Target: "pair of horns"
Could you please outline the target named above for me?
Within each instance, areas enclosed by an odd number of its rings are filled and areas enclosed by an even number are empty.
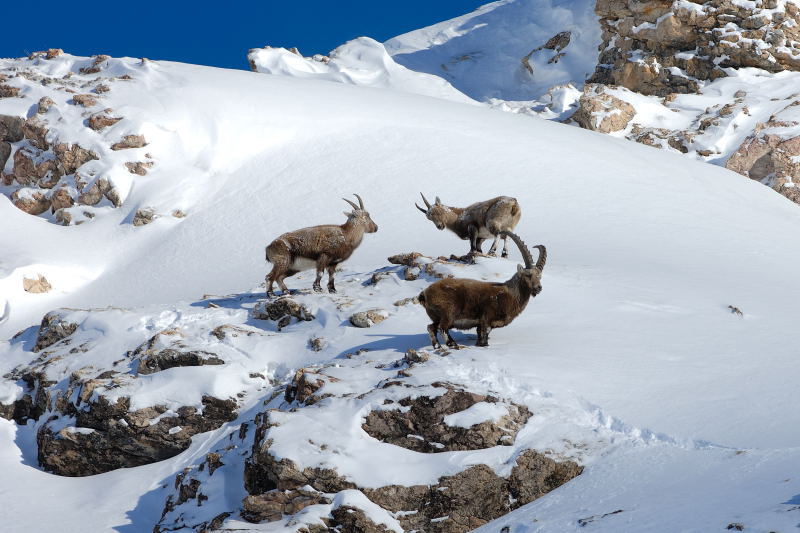
[[[353,209],[358,210],[365,210],[363,201],[359,195],[354,193],[354,195],[358,200],[359,201],[359,205],[357,205],[353,202],[345,198],[341,198],[353,207]]]
[[[500,235],[506,235],[512,239],[519,249],[523,257],[526,269],[536,268],[540,272],[542,272],[546,262],[547,256],[545,245],[538,245],[534,246],[539,250],[539,256],[535,265],[534,265],[531,253],[527,246],[519,236],[509,231],[502,231]]]
[[[423,201],[428,209],[432,208],[431,207],[431,204],[427,200],[422,193],[420,193],[423,200]],[[427,214],[427,209],[424,209],[415,203],[415,206],[422,212]],[[440,197],[436,196],[434,204],[437,205],[441,205]]]

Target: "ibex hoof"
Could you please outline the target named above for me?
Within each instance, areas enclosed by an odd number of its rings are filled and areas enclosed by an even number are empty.
[[[337,293],[337,290],[333,287],[329,286],[328,288],[328,292],[331,293]]]
[[[322,292],[322,290],[321,286],[317,285],[315,285],[312,287],[314,292]]]
[[[503,252],[501,256],[502,258],[506,258],[510,255],[506,252]]]
[[[487,256],[492,257],[496,257],[496,253],[493,251],[489,251],[487,254]]]

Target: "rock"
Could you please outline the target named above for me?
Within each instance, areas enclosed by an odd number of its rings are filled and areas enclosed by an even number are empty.
[[[410,366],[417,364],[421,364],[426,362],[430,359],[430,354],[424,351],[419,351],[412,349],[408,349],[403,357],[402,362]]]
[[[423,256],[422,254],[415,252],[410,252],[391,256],[387,259],[389,263],[393,264],[402,265],[410,267],[418,266],[417,259]]]
[[[147,170],[153,166],[154,162],[126,162],[125,165],[129,172],[135,174],[142,176],[147,175]]]
[[[306,306],[301,304],[289,296],[282,296],[274,300],[261,301],[257,303],[252,312],[253,318],[263,320],[270,320],[278,322],[278,331],[290,324],[293,318],[299,321],[310,321],[315,319],[314,315],[310,313]]]
[[[4,115],[0,115],[0,141],[17,142],[22,140],[24,136],[23,129],[23,125],[25,124],[25,120],[16,116]]]
[[[498,399],[448,387],[444,395],[436,397],[419,396],[415,398],[409,397],[399,401],[396,409],[373,410],[366,417],[361,429],[378,440],[419,452],[432,453],[451,451],[482,449],[500,445],[511,445],[517,433],[532,415],[525,406],[512,403],[505,404],[499,403]],[[507,412],[496,421],[486,420],[467,428],[448,425],[445,421],[446,416],[461,412],[479,403],[489,403],[507,407]]]
[[[52,288],[52,287],[45,277],[39,274],[37,279],[30,279],[23,276],[23,287],[24,291],[31,293],[36,293],[36,294],[49,292]]]
[[[20,88],[12,86],[5,84],[0,84],[0,98],[4,98],[19,97],[20,95]]]
[[[193,407],[186,406],[179,408],[170,416],[163,416],[168,410],[163,406],[148,407],[133,412],[129,411],[130,400],[124,396],[111,405],[104,397],[100,396],[75,412],[76,420],[75,425],[54,431],[47,422],[39,430],[37,436],[39,462],[46,471],[65,476],[80,476],[93,475],[117,469],[144,465],[172,457],[189,447],[193,435],[214,429],[236,418],[236,401],[204,396],[202,413]]]
[[[96,131],[99,131],[103,129],[114,125],[122,119],[118,117],[111,116],[112,110],[110,109],[106,109],[101,112],[91,115],[87,120],[88,127]]]
[[[85,107],[92,107],[98,104],[97,98],[95,95],[87,94],[77,94],[72,96],[72,101],[75,105],[79,105]]]
[[[587,84],[584,88],[584,92],[579,101],[579,106],[572,118],[583,128],[604,133],[609,133],[624,130],[636,113],[635,109],[629,104],[605,91],[605,87]]]
[[[689,93],[698,91],[698,81],[709,81],[725,75],[724,68],[756,67],[772,72],[800,69],[800,29],[797,6],[787,6],[785,12],[771,13],[764,3],[747,5],[726,0],[711,0],[683,3],[660,0],[645,0],[633,3],[616,0],[597,0],[594,11],[599,17],[602,34],[601,52],[596,70],[589,81],[622,86],[642,94],[663,96],[673,93]]]
[[[134,226],[141,226],[146,225],[154,221],[158,216],[153,208],[141,208],[136,211],[132,222]]]
[[[179,209],[176,209],[172,211],[171,216],[172,216],[176,218],[185,218],[187,214],[183,211]]]
[[[12,193],[11,200],[14,206],[28,214],[37,215],[41,214],[50,209],[50,201],[46,196],[44,192],[31,189],[20,189]]]
[[[155,335],[131,352],[130,357],[137,359],[139,363],[135,375],[148,375],[171,368],[179,367],[213,365],[221,365],[225,363],[217,354],[201,350],[188,350],[182,340],[182,335],[177,330],[164,330]]]
[[[42,114],[46,113],[49,109],[55,105],[55,102],[50,98],[44,95],[39,101],[37,107],[37,114]]]
[[[118,208],[122,203],[117,190],[111,184],[106,178],[98,178],[90,187],[84,188],[78,199],[78,203],[85,205],[96,205],[104,196]]]
[[[36,117],[31,117],[24,121],[22,128],[24,138],[30,140],[32,145],[41,150],[48,150],[50,145],[46,138],[48,131],[47,127]]]
[[[108,55],[101,54],[99,55],[93,56],[93,60],[92,64],[88,67],[81,68],[79,71],[83,74],[91,74],[98,73],[105,67],[104,63],[111,59]]]
[[[329,526],[329,531],[340,533],[387,533],[394,530],[387,529],[383,524],[377,524],[367,517],[366,513],[362,510],[351,506],[339,506],[333,510],[331,514],[333,519]]]
[[[318,374],[310,372],[306,369],[299,369],[295,374],[292,380],[285,390],[284,398],[287,403],[291,403],[295,401],[302,404],[310,405],[314,403],[319,399],[313,395],[326,383]]]
[[[12,147],[10,143],[6,141],[0,141],[0,171],[5,167],[5,165],[9,158],[12,150]]]
[[[57,57],[63,55],[64,52],[63,49],[57,48],[51,48],[46,51],[45,58],[49,60]]]
[[[76,144],[69,145],[61,142],[54,147],[54,152],[57,158],[62,165],[64,174],[73,174],[81,166],[87,162],[93,160],[98,160],[99,158],[94,152],[86,149]]]
[[[58,224],[65,226],[72,224],[73,216],[67,208],[62,208],[55,211],[55,219]]]
[[[35,345],[31,351],[38,352],[55,344],[63,340],[73,334],[78,329],[78,324],[67,321],[62,311],[51,311],[43,317],[37,336]]]
[[[54,213],[60,209],[72,207],[74,205],[74,201],[69,191],[65,188],[59,188],[50,195],[51,209]]]
[[[126,135],[118,142],[112,145],[111,149],[116,151],[126,149],[140,148],[146,146],[147,144],[143,135]]]
[[[110,91],[110,87],[104,84],[100,84],[95,87],[94,91],[99,94],[101,94],[106,93]]]
[[[368,328],[385,320],[389,315],[387,311],[378,308],[355,313],[348,319],[353,326],[361,328]]]
[[[282,519],[284,514],[289,515],[297,513],[309,505],[330,504],[331,500],[324,495],[316,491],[303,489],[298,489],[281,491],[276,489],[262,494],[247,496],[243,502],[242,516],[245,520],[255,523],[266,521],[270,522]]]

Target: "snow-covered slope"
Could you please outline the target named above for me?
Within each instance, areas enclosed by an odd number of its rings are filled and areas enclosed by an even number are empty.
[[[388,481],[376,455],[388,450],[407,461],[396,483],[427,482],[479,461],[506,473],[523,445],[586,464],[584,473],[545,497],[487,526],[486,531],[578,531],[586,518],[597,531],[720,530],[737,521],[754,530],[788,530],[798,523],[798,370],[792,336],[800,284],[790,273],[800,264],[800,213],[792,203],[742,176],[672,154],[552,122],[395,91],[170,63],[118,60],[134,79],[114,86],[105,98],[133,124],[124,133],[145,133],[155,164],[146,176],[133,177],[125,201],[79,226],[63,227],[21,212],[0,196],[3,297],[10,310],[0,329],[0,375],[33,362],[66,391],[78,370],[99,374],[113,364],[122,377],[113,387],[103,382],[91,398],[131,395],[137,409],[169,404],[200,407],[203,394],[238,397],[235,420],[194,436],[188,450],[162,462],[78,479],[59,478],[36,469],[36,433],[45,419],[21,427],[0,419],[0,497],[11,513],[3,519],[8,532],[44,528],[83,532],[91,506],[93,530],[151,531],[184,468],[199,468],[210,452],[226,453],[224,468],[204,481],[205,504],[164,514],[170,524],[194,525],[226,511],[229,527],[269,531],[292,530],[337,504],[311,505],[302,520],[249,525],[239,514],[245,493],[241,467],[254,439],[254,418],[267,406],[283,410],[276,452],[310,468],[325,463],[361,486]],[[399,378],[410,387],[427,387],[436,381],[456,383],[527,406],[533,414],[512,447],[427,454],[401,452],[366,435],[360,427],[366,412],[395,392],[381,388],[407,349],[430,350],[425,312],[418,305],[393,305],[418,293],[432,278],[407,281],[387,264],[387,255],[414,250],[432,256],[466,253],[467,243],[436,229],[412,206],[420,190],[455,206],[501,194],[517,197],[524,212],[517,231],[529,244],[544,243],[549,251],[542,292],[511,326],[493,331],[489,348],[475,348],[473,333],[457,336],[467,349],[432,356]],[[262,246],[284,231],[307,225],[343,221],[340,196],[360,193],[380,231],[369,235],[339,275],[339,295],[300,294],[317,318],[276,331],[273,323],[252,318],[265,270]],[[137,346],[170,329],[182,332],[184,344],[218,353],[226,363],[137,375]],[[31,352],[42,314],[57,307],[96,309],[69,312],[78,325],[72,344],[55,345],[49,356]],[[305,408],[274,397],[299,368],[311,365],[324,375],[331,397]],[[514,249],[511,260],[480,258],[474,267],[451,262],[441,266],[458,275],[502,281],[513,273],[520,255]],[[24,98],[0,100],[0,113],[26,116],[44,89],[15,77]],[[353,310],[387,309],[389,317],[372,329],[355,329],[346,322]],[[45,273],[54,290],[34,295],[19,289],[24,274]],[[146,205],[165,215],[142,227],[130,224],[136,211]],[[0,400],[20,397],[24,383],[5,379]],[[222,323],[241,328],[237,337],[209,333]],[[84,126],[67,119],[53,128],[63,136]],[[312,279],[308,273],[288,280],[289,287],[307,289]],[[17,68],[52,68],[19,60]],[[384,271],[389,273],[374,286],[366,281]],[[68,55],[59,68],[77,69]],[[177,207],[186,217],[165,216]]]

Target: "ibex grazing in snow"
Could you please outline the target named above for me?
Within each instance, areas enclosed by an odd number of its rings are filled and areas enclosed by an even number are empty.
[[[353,208],[352,212],[343,213],[349,218],[343,225],[322,225],[305,228],[283,234],[266,247],[266,260],[273,264],[273,268],[267,277],[267,296],[273,295],[273,283],[277,282],[283,292],[289,293],[283,279],[301,271],[316,268],[316,278],[312,288],[318,292],[322,291],[320,284],[324,269],[328,271],[328,291],[335,294],[334,273],[337,265],[349,258],[362,241],[364,233],[376,233],[378,228],[364,207],[363,199],[356,194],[359,205],[345,199]]]
[[[441,331],[446,338],[447,346],[457,348],[457,344],[448,331],[452,327],[459,329],[470,329],[477,326],[477,346],[488,346],[488,337],[491,329],[505,326],[512,322],[525,308],[530,298],[542,292],[541,278],[547,255],[545,247],[541,245],[536,246],[539,250],[538,260],[534,266],[530,252],[522,240],[516,235],[510,232],[501,232],[512,238],[519,248],[525,263],[525,267],[518,265],[517,272],[505,283],[494,283],[468,279],[450,278],[437,281],[422,291],[418,298],[433,322],[427,328],[434,348],[441,347],[436,332]]]
[[[453,232],[462,240],[470,239],[470,257],[476,253],[482,253],[482,245],[483,241],[490,238],[494,239],[489,251],[489,255],[495,255],[498,239],[504,231],[509,232],[514,230],[521,217],[521,209],[516,199],[511,197],[501,196],[485,201],[475,203],[465,208],[452,207],[443,205],[437,195],[432,206],[421,192],[422,199],[428,209],[424,209],[415,203],[417,208],[425,214],[427,218],[433,222],[440,231],[446,228]],[[503,234],[503,246],[502,257],[507,257],[508,253],[506,238]]]

